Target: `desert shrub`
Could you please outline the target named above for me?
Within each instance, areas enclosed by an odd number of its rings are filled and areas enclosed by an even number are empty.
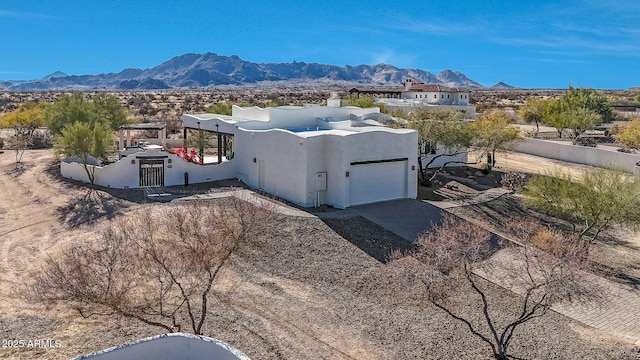
[[[514,191],[522,189],[526,183],[526,178],[525,174],[519,172],[511,171],[502,176],[501,181],[501,185],[509,189]]]
[[[0,149],[4,148],[4,139],[2,138],[0,138]]]
[[[41,130],[39,131],[35,131],[32,136],[31,143],[29,146],[30,149],[42,149],[51,148],[53,145],[53,137],[48,130]]]
[[[581,137],[583,138],[579,138],[575,139],[574,144],[575,145],[590,147],[597,147],[598,143],[597,139],[588,137]]]

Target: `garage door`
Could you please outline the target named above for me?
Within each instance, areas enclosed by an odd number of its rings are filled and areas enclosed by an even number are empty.
[[[395,199],[405,198],[407,195],[407,159],[395,159],[391,160],[383,160],[351,163],[350,170],[350,205],[355,205]]]

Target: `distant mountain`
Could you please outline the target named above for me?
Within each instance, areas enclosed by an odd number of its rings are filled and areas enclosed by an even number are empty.
[[[94,75],[68,75],[62,72],[56,72],[39,80],[14,82],[10,81],[0,83],[0,89],[15,90],[79,90],[102,89],[121,90],[164,89],[178,88],[187,89],[204,89],[227,85],[241,86],[258,85],[264,82],[279,82],[280,85],[295,84],[310,86],[321,84],[341,84],[347,86],[399,86],[404,78],[411,78],[427,83],[440,84],[451,87],[460,87],[472,89],[479,89],[485,87],[457,71],[445,70],[436,75],[420,69],[405,69],[386,64],[348,66],[340,66],[301,62],[285,63],[254,63],[242,60],[237,56],[221,56],[214,53],[196,54],[190,53],[175,57],[155,67],[148,69],[127,68],[118,73],[110,73]]]
[[[510,85],[503,82],[500,82],[490,87],[489,89],[494,90],[503,90],[516,89],[516,87]]]
[[[44,77],[42,80],[49,80],[53,78],[65,77],[69,76],[67,74],[61,71],[57,71]]]

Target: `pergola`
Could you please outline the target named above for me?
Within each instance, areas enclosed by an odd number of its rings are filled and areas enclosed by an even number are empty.
[[[133,146],[131,136],[131,130],[157,130],[157,135],[153,142],[155,143],[157,138],[158,145],[164,145],[166,140],[166,124],[162,123],[140,123],[138,124],[128,124],[120,126],[119,135],[119,149],[123,149],[127,146]],[[150,139],[144,139],[147,140],[152,140]]]

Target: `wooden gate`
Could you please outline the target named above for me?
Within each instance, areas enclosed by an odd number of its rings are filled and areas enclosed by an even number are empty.
[[[139,159],[140,168],[139,172],[140,178],[140,187],[153,187],[164,186],[164,159]]]

